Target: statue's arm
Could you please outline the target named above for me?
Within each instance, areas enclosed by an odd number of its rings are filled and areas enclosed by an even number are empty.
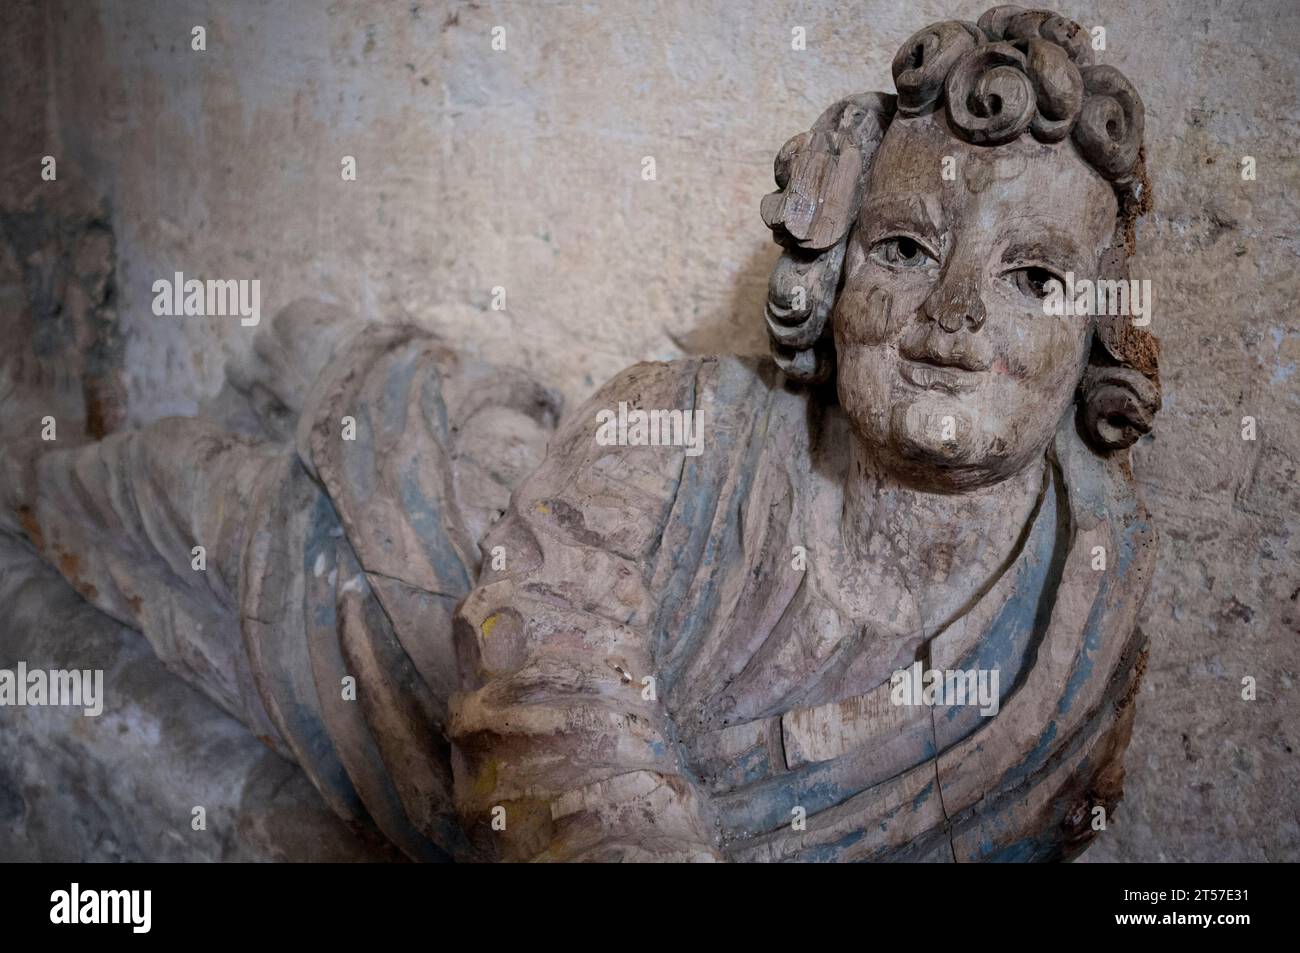
[[[165,664],[203,690],[264,737],[273,738],[242,658],[240,576],[255,497],[272,489],[268,482],[294,452],[288,444],[307,389],[326,363],[364,325],[333,306],[303,300],[284,309],[257,332],[252,353],[227,366],[228,385],[246,397],[264,425],[241,433],[205,417],[170,417],[96,441],[78,440],[74,421],[59,421],[58,440],[27,444],[6,440],[0,450],[0,527],[13,527],[91,603],[103,612],[146,635]]]
[[[679,448],[598,446],[595,439],[595,412],[624,400],[650,407],[691,407],[697,364],[636,366],[620,375],[566,421],[551,444],[546,463],[517,489],[509,511],[482,543],[484,571],[479,584],[459,609],[455,627],[464,691],[453,699],[451,731],[458,807],[471,836],[490,853],[505,859],[572,860],[718,860],[707,800],[682,764],[670,716],[657,696],[651,623],[657,600],[645,585],[672,507],[683,462]]]

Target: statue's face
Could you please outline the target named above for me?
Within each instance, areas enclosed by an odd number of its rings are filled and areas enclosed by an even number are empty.
[[[875,157],[860,214],[846,253],[844,284],[833,315],[839,397],[855,431],[874,458],[907,482],[951,491],[988,485],[1007,478],[1040,457],[1073,398],[1090,340],[1090,317],[1044,315],[1045,282],[1052,278],[1093,279],[1113,231],[1117,208],[1112,188],[1076,154],[1069,140],[1047,145],[1026,136],[996,147],[970,145],[951,135],[941,110],[926,117],[893,121]]]

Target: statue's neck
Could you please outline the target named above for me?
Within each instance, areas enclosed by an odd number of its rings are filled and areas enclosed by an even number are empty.
[[[1043,465],[1032,466],[993,486],[957,493],[934,492],[905,485],[881,469],[868,451],[853,437],[841,528],[846,548],[860,561],[895,572],[915,601],[916,609],[926,627],[942,625],[959,612],[1001,572],[1011,557],[1043,487]]]

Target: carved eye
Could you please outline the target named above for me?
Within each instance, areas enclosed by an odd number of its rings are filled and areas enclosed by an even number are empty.
[[[870,252],[870,257],[877,262],[896,269],[916,268],[934,262],[933,256],[917,241],[909,237],[900,235],[882,239],[873,245]]]
[[[1064,283],[1060,277],[1048,269],[1036,266],[1015,269],[1006,273],[1002,276],[1010,281],[1020,293],[1028,297],[1041,300],[1047,297],[1049,291],[1048,282],[1056,281],[1063,289]]]

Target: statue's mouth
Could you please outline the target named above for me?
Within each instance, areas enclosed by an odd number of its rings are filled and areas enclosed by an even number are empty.
[[[981,375],[978,371],[900,358],[898,366],[900,375],[906,382],[922,389],[939,390],[951,394],[969,391],[979,383]]]

